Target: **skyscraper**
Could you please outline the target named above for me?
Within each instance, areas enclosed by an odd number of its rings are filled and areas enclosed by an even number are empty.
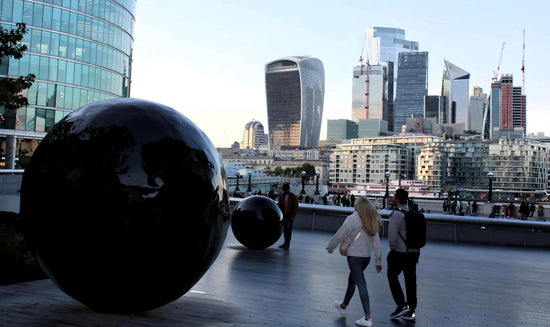
[[[72,111],[91,103],[103,100],[130,96],[130,87],[136,0],[2,0],[0,10],[0,22],[6,29],[13,29],[16,23],[22,22],[27,25],[28,31],[22,42],[29,47],[22,58],[18,60],[4,58],[0,70],[0,78],[15,77],[32,73],[36,75],[36,80],[27,93],[29,107],[18,109],[16,130],[8,131],[0,124],[0,137],[15,133],[22,143],[26,139],[39,139],[58,121]],[[1,114],[5,108],[0,108]]]
[[[485,110],[487,101],[487,94],[483,93],[482,88],[476,86],[473,90],[473,94],[470,98],[470,104],[469,108],[470,114],[469,113],[470,129],[468,130],[475,132],[483,132],[483,123],[485,114]]]
[[[393,67],[397,67],[399,53],[406,52],[414,52],[419,50],[419,46],[418,42],[405,40],[405,30],[397,28],[385,27],[369,27],[367,30],[367,59],[371,65],[377,65],[386,62],[393,62]],[[393,85],[392,89],[395,90],[395,83],[397,83],[397,74],[396,69],[393,75]]]
[[[513,75],[505,75],[501,76],[500,80],[491,84],[491,94],[489,102],[489,107],[490,113],[487,117],[490,137],[493,138],[494,131],[498,128],[500,136],[503,133],[510,132],[516,129],[520,128],[525,136],[526,132],[526,98],[522,93],[522,87],[513,87]]]
[[[425,98],[427,94],[428,80],[428,52],[405,52],[399,54],[398,69],[398,79],[396,96],[393,115],[394,117],[394,132],[401,132],[402,126],[407,124],[407,117],[418,116],[423,116],[425,108]]]
[[[267,145],[267,138],[264,132],[264,127],[259,121],[253,120],[246,124],[244,129],[243,136],[243,141],[241,147],[243,149],[249,149],[256,150],[262,145]]]
[[[466,130],[470,130],[469,111],[468,107],[469,101],[469,80],[470,74],[462,69],[444,59],[445,68],[443,72],[442,85],[442,96],[446,96],[448,100],[447,115],[448,120],[444,123],[464,123]],[[455,112],[452,111],[452,103],[455,102]]]
[[[364,65],[354,67],[353,71],[352,90],[352,120],[357,122],[361,119],[381,119],[388,120],[387,104],[388,90],[388,86],[387,67],[383,65]]]
[[[266,92],[269,136],[269,142],[271,149],[310,147],[318,146],[320,135],[324,98],[324,68],[322,63],[319,59],[310,57],[297,56],[279,59],[266,64],[265,69]]]
[[[447,106],[447,97],[443,96],[431,96],[426,96],[425,105],[424,118],[436,118],[436,124],[444,124],[445,122]]]

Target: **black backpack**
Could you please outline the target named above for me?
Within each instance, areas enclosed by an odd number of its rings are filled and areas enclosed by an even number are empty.
[[[398,233],[401,238],[409,249],[419,249],[425,246],[426,242],[426,221],[424,216],[422,213],[402,210],[401,210],[405,215],[405,223],[407,234],[407,239],[404,239],[402,235]]]

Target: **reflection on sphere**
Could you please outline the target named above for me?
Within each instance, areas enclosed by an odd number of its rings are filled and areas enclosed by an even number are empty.
[[[21,191],[21,214],[25,229],[25,236],[41,266],[58,287],[72,297],[96,310],[112,312],[137,312],[157,308],[182,296],[202,277],[217,256],[224,241],[229,223],[229,208],[225,173],[218,153],[206,135],[181,113],[157,103],[134,99],[117,99],[92,104],[75,111],[54,126],[37,148],[24,174]]]
[[[251,249],[264,249],[274,244],[280,237],[282,233],[282,223],[283,214],[275,202],[270,198],[263,196],[250,196],[237,204],[232,212],[231,225],[233,233],[238,241],[242,244]]]

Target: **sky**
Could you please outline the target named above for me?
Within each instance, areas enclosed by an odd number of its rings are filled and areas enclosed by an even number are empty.
[[[514,86],[522,86],[523,29],[525,29],[525,93],[527,100],[527,133],[543,132],[550,136],[549,107],[547,102],[550,47],[549,2],[540,0],[519,2],[506,0],[462,1],[342,0],[281,0],[275,1],[253,0],[183,0],[137,0],[133,56],[131,97],[154,101],[178,110],[205,132],[216,147],[229,147],[234,141],[241,143],[245,124],[254,119],[262,123],[267,133],[268,128],[264,69],[267,62],[289,56],[306,55],[321,59],[325,70],[325,92],[321,140],[326,139],[326,119],[351,119],[352,69],[358,64],[368,26],[376,26],[400,28],[406,30],[405,39],[419,42],[419,51],[429,51],[428,95],[440,95],[442,74],[445,59],[470,73],[470,94],[474,86],[482,87],[489,94],[491,81],[498,66],[501,50],[504,42],[499,74],[514,74]]]

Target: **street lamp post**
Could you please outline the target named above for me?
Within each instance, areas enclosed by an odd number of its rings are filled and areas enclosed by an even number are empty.
[[[385,173],[386,185],[386,189],[385,198],[389,198],[389,182],[390,172],[386,171]]]
[[[304,171],[302,171],[302,189],[300,193],[301,194],[306,194],[305,189],[305,184],[306,172]]]
[[[492,182],[494,175],[494,173],[492,172],[488,172],[487,177],[488,175],[488,185],[489,189],[488,198],[488,202],[491,203],[493,202],[492,195]]]
[[[318,195],[320,194],[319,191],[319,181],[320,173],[318,170],[316,173],[316,190],[314,194],[314,195]]]
[[[387,200],[389,197],[389,182],[390,172],[388,171],[385,172],[386,186],[386,190],[384,198],[384,207],[387,207]]]
[[[250,192],[248,193],[252,192],[251,185],[251,179],[252,171],[248,171],[248,187],[247,192]]]
[[[239,192],[240,191],[239,186],[239,182],[240,174],[237,170],[236,174],[236,178],[237,176],[236,181],[237,181],[236,183],[236,187],[234,191],[234,196],[237,196],[237,192]]]

